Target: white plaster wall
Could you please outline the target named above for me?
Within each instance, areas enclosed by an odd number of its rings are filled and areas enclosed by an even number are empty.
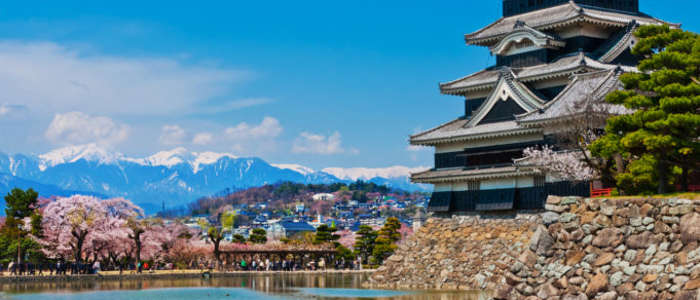
[[[517,178],[516,187],[520,188],[529,187],[533,187],[534,185],[534,177],[530,176],[522,176]]]
[[[434,187],[434,191],[437,192],[445,192],[452,191],[452,187],[451,184],[435,184]]]
[[[468,186],[467,182],[459,182],[453,184],[453,191],[466,191],[468,190]]]
[[[515,186],[517,179],[515,178],[504,178],[502,179],[495,179],[485,180],[481,181],[481,190],[502,189],[511,188],[515,188]]]
[[[543,139],[543,135],[540,133],[536,133],[538,134],[533,134],[521,136],[516,136],[504,137],[489,139],[484,139],[472,141],[456,143],[446,144],[441,144],[436,146],[435,153],[441,153],[461,151],[466,148],[481,147],[524,142],[535,141]]]

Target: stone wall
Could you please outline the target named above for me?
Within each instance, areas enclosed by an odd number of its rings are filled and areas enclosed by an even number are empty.
[[[486,289],[492,290],[501,285],[504,280],[503,275],[515,261],[519,254],[528,247],[531,234],[537,225],[538,213],[513,216],[456,216],[449,218],[431,218],[416,232],[401,244],[397,250],[370,278],[367,285],[371,287],[390,288],[434,289],[459,289],[463,290]]]
[[[538,226],[530,242],[530,247],[521,254],[505,275],[507,285],[498,290],[496,298],[505,299],[700,299],[700,251],[698,244],[700,237],[700,201],[680,199],[588,199],[548,197],[546,211],[542,216],[543,224]]]
[[[492,290],[495,299],[700,299],[700,201],[681,199],[611,199],[550,196],[547,201],[546,211],[540,214],[521,214],[514,218],[467,216],[429,219],[424,226],[402,244],[394,255],[369,278],[368,286],[399,288],[482,289]]]

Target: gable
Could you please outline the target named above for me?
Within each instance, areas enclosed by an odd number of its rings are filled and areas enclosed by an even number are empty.
[[[502,74],[496,87],[490,94],[474,115],[464,127],[472,127],[481,124],[486,124],[511,120],[515,120],[515,114],[521,114],[541,108],[545,102],[536,95],[525,86],[517,81],[513,80],[512,73]]]
[[[478,124],[485,124],[506,121],[515,120],[515,115],[522,114],[526,112],[521,106],[516,103],[517,102],[510,97],[505,100],[500,100],[495,103],[491,109],[481,120]]]

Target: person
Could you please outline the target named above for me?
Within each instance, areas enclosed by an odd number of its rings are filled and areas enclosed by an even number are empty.
[[[269,258],[266,258],[265,263],[265,270],[268,271],[270,270],[270,262]]]
[[[138,262],[137,265],[137,273],[140,273],[138,274],[142,273],[142,266],[141,262]]]
[[[246,262],[245,259],[242,259],[240,265],[243,271],[244,269],[244,272],[247,268]]]
[[[325,268],[325,262],[323,258],[321,258],[318,263],[318,269],[320,270],[324,270]]]
[[[98,274],[100,271],[100,263],[99,261],[95,261],[95,263],[93,265],[93,272],[94,274]]]
[[[10,270],[10,275],[17,275],[16,272],[16,266],[14,261],[11,261],[8,266],[9,272]]]

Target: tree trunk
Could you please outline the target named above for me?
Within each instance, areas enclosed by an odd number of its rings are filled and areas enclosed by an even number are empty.
[[[80,263],[82,259],[82,250],[85,239],[86,236],[88,232],[86,231],[79,231],[81,232],[72,231],[72,235],[76,238],[76,242],[74,250],[74,256],[76,264]]]
[[[18,238],[17,253],[17,260],[18,264],[21,264],[21,238]]]
[[[684,167],[682,168],[681,181],[681,190],[684,192],[688,192],[689,190],[688,177],[689,169],[688,167]]]
[[[657,192],[660,194],[664,194],[667,193],[667,183],[668,169],[667,164],[663,159],[659,159],[657,164],[658,178],[658,188]]]
[[[135,245],[135,251],[136,259],[137,263],[141,261],[141,255],[142,243],[140,239],[143,232],[143,230],[139,229],[135,229],[133,235],[129,235],[129,239],[130,238],[134,241]]]
[[[214,239],[213,241],[214,247],[214,251],[215,259],[218,261],[216,262],[220,262],[220,252],[219,248],[221,239]]]

